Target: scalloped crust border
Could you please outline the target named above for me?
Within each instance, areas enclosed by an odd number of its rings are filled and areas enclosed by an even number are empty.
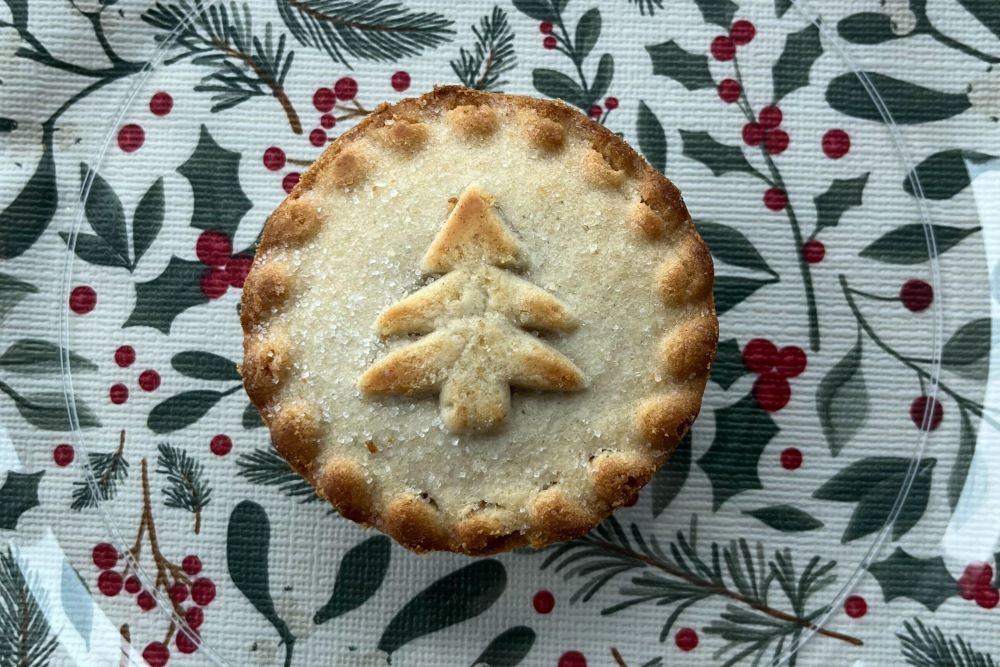
[[[718,324],[713,301],[713,260],[693,224],[678,189],[619,137],[562,102],[476,91],[456,86],[442,86],[422,96],[380,106],[363,121],[334,141],[305,173],[299,183],[267,221],[257,255],[243,291],[241,317],[244,334],[244,358],[241,371],[247,393],[267,424],[278,452],[347,519],[378,528],[412,551],[448,551],[482,556],[526,545],[537,547],[578,537],[633,498],[667,459],[698,414],[718,340]],[[665,307],[687,312],[658,344],[661,368],[674,382],[673,389],[638,400],[635,428],[652,445],[650,453],[599,450],[590,459],[592,488],[569,493],[556,483],[538,490],[527,508],[530,524],[525,531],[514,527],[515,511],[482,503],[449,520],[426,494],[400,490],[382,505],[377,480],[370,481],[360,464],[337,455],[322,458],[322,425],[318,409],[303,399],[275,400],[291,366],[286,341],[273,337],[258,340],[270,317],[281,309],[295,287],[290,268],[267,260],[267,249],[304,244],[316,234],[321,223],[315,211],[300,198],[315,187],[350,187],[364,181],[370,168],[369,159],[353,145],[361,136],[371,132],[388,148],[411,154],[426,142],[425,117],[445,112],[447,125],[466,140],[475,141],[492,133],[498,126],[496,107],[514,108],[528,143],[542,153],[562,150],[567,131],[590,139],[592,147],[581,166],[584,178],[595,187],[617,189],[628,179],[639,180],[639,199],[632,206],[622,230],[650,243],[666,243],[667,256],[653,277]]]

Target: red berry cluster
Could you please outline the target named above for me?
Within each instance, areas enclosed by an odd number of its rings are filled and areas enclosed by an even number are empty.
[[[746,45],[753,41],[756,31],[754,24],[747,20],[743,19],[736,21],[732,24],[728,35],[720,35],[714,38],[709,48],[714,59],[722,62],[726,62],[734,59],[737,47]]]
[[[201,277],[201,291],[206,298],[214,300],[223,296],[230,287],[242,288],[254,258],[250,255],[232,255],[232,246],[230,238],[223,232],[214,230],[206,230],[200,235],[196,243],[196,256],[207,268]]]
[[[159,388],[161,381],[159,373],[153,369],[145,369],[138,376],[138,385],[144,392],[152,392]],[[135,349],[129,345],[122,345],[115,350],[114,361],[119,368],[128,368],[132,366],[136,359]],[[112,403],[118,405],[125,403],[129,397],[129,387],[125,384],[120,382],[112,385],[109,390],[109,397]]]
[[[123,125],[119,130],[117,136],[117,142],[121,151],[128,153],[132,153],[138,150],[143,146],[145,139],[145,131],[141,125],[134,123]],[[158,91],[149,100],[149,109],[152,114],[159,117],[167,116],[171,111],[174,103],[172,96],[164,91]]]
[[[336,118],[332,113],[338,101],[350,101],[356,97],[358,90],[358,83],[351,77],[342,77],[336,81],[332,87],[319,87],[313,94],[313,107],[322,114],[319,119],[320,126],[312,130],[309,136],[310,143],[314,146],[319,147],[325,145],[328,139],[326,130],[333,128],[336,124]]]
[[[966,567],[962,576],[958,581],[958,587],[961,598],[968,600],[974,600],[978,606],[987,609],[993,609],[1000,601],[1000,592],[993,583],[994,572],[991,564],[979,562],[970,564]]]
[[[746,368],[758,376],[752,387],[753,394],[760,407],[769,412],[777,412],[786,406],[790,399],[791,391],[788,379],[801,375],[807,365],[807,354],[798,346],[786,346],[779,349],[769,340],[758,338],[747,342],[741,357]]]
[[[539,31],[544,35],[542,43],[543,48],[551,50],[551,49],[555,49],[558,43],[557,38],[552,34],[554,29],[552,22],[548,21],[542,21],[539,25]]]
[[[183,559],[180,568],[181,572],[174,573],[173,581],[166,590],[175,611],[183,613],[186,622],[193,634],[183,631],[177,632],[174,637],[175,646],[180,653],[190,654],[196,651],[200,643],[198,631],[204,620],[204,608],[214,600],[216,593],[214,582],[205,577],[196,577],[202,572],[202,561],[193,553]],[[148,590],[144,590],[140,579],[134,574],[128,575],[130,564],[126,564],[122,572],[116,571],[121,555],[113,545],[101,542],[92,549],[92,561],[100,571],[97,580],[97,586],[102,595],[115,597],[123,590],[129,595],[135,596],[137,606],[145,613],[156,607],[155,596]],[[164,642],[151,642],[143,649],[143,657],[152,667],[161,667],[169,661],[170,652]],[[189,600],[193,603],[186,608],[180,606]]]
[[[773,155],[778,155],[784,152],[789,146],[790,138],[787,132],[780,127],[783,119],[783,113],[778,105],[770,105],[763,108],[759,113],[756,121],[745,124],[742,130],[742,136],[745,143],[750,146],[763,146],[767,153]]]
[[[588,111],[588,115],[594,120],[603,123],[609,113],[619,107],[619,101],[616,97],[610,96],[604,100],[604,107],[597,104],[591,105]]]

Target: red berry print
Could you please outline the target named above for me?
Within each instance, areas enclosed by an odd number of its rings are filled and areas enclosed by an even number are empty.
[[[233,444],[231,438],[224,434],[220,434],[213,437],[210,443],[210,449],[212,453],[218,456],[224,456],[231,451]]]
[[[724,62],[732,60],[735,56],[735,45],[732,39],[728,36],[720,35],[713,40],[710,47],[711,54],[716,60]]]
[[[69,307],[76,315],[84,315],[91,312],[95,308],[97,301],[97,295],[95,290],[91,286],[82,285],[74,288],[71,292],[69,299]]]
[[[776,187],[772,187],[765,192],[763,198],[763,203],[769,210],[777,212],[783,210],[787,207],[788,201],[787,195],[784,190]]]
[[[188,634],[186,631],[182,630],[176,634],[175,644],[179,652],[183,654],[191,654],[197,651],[201,639],[194,633]]]
[[[196,243],[196,254],[199,260],[205,265],[216,267],[223,266],[229,258],[232,250],[231,242],[227,235],[217,231],[209,230],[201,233]]]
[[[298,183],[301,177],[301,174],[297,172],[290,172],[282,179],[282,187],[286,193],[291,193],[294,188]]]
[[[410,87],[411,81],[410,75],[404,71],[396,71],[391,78],[391,85],[394,90],[398,92],[404,92]]]
[[[103,542],[96,544],[92,551],[92,560],[97,567],[103,570],[107,570],[113,568],[117,564],[119,556],[117,551],[113,545]]]
[[[958,579],[958,589],[961,596],[967,600],[972,600],[976,598],[981,589],[991,587],[993,578],[993,568],[987,563],[980,562],[968,564],[965,569],[962,576]]]
[[[62,443],[53,448],[53,460],[56,465],[60,467],[65,467],[71,464],[75,457],[75,451],[71,444],[66,443]]]
[[[760,375],[754,382],[752,388],[754,397],[761,408],[768,412],[777,412],[786,406],[790,400],[791,390],[787,379],[779,374],[771,371]]]
[[[129,345],[123,345],[116,349],[114,356],[114,358],[116,365],[122,368],[127,368],[135,361],[136,355],[134,348]]]
[[[204,613],[201,607],[193,606],[186,610],[185,615],[185,620],[189,627],[196,630],[203,624],[204,617]]]
[[[312,99],[314,107],[321,112],[328,112],[332,110],[336,103],[336,97],[334,90],[322,86],[315,91]]]
[[[782,129],[779,128],[766,131],[765,148],[770,155],[778,155],[784,152],[789,147],[790,139],[789,134]]]
[[[327,140],[327,134],[322,128],[316,128],[311,131],[309,138],[310,143],[314,146],[319,147],[324,145]]]
[[[558,667],[587,667],[587,661],[584,655],[580,651],[567,651],[560,656],[558,663]]]
[[[128,388],[124,384],[116,383],[109,388],[109,397],[112,403],[116,405],[121,405],[127,401],[129,394]]]
[[[730,32],[730,37],[735,44],[740,46],[748,44],[754,39],[756,32],[754,24],[747,20],[738,20],[731,25]]]
[[[588,114],[592,119],[598,120],[601,116],[603,112],[601,106],[594,104],[589,109]]]
[[[929,308],[933,301],[933,290],[932,286],[923,280],[916,279],[912,279],[904,283],[901,288],[899,296],[900,300],[905,307],[912,312],[921,312]]]
[[[778,351],[776,347],[771,341],[761,338],[757,338],[749,341],[744,348],[742,355],[742,359],[746,368],[752,372],[757,373],[763,373],[771,370],[777,362],[778,355]]]
[[[155,599],[153,597],[148,591],[143,591],[137,595],[136,601],[142,611],[151,611],[156,605]]]
[[[358,91],[358,84],[352,77],[342,77],[335,82],[334,89],[335,94],[338,100],[348,101],[354,99]]]
[[[782,111],[779,107],[772,105],[765,107],[760,111],[758,118],[760,125],[766,129],[774,129],[781,125],[783,117]]]
[[[137,593],[141,590],[141,583],[137,576],[131,575],[125,580],[124,585],[124,590],[129,594],[133,595]]]
[[[845,156],[849,152],[851,145],[850,135],[842,129],[831,129],[825,133],[822,139],[822,149],[825,155],[831,159],[839,159]]]
[[[981,589],[976,593],[975,600],[977,605],[982,608],[989,609],[995,608],[1000,601],[1000,592],[996,588],[986,587]]]
[[[182,603],[187,600],[189,593],[187,586],[182,583],[176,583],[169,589],[169,594],[172,601],[178,604]]]
[[[742,86],[736,79],[723,79],[718,86],[718,94],[721,100],[727,103],[734,103],[739,99],[742,92]]]
[[[776,364],[775,364],[777,372],[784,377],[788,378],[797,377],[806,369],[807,363],[807,358],[806,354],[800,347],[794,346],[786,346],[779,350]]]
[[[143,650],[142,657],[150,667],[163,667],[168,663],[170,654],[168,648],[162,643],[157,641],[149,643]]]
[[[123,152],[130,153],[137,151],[144,144],[145,134],[143,128],[136,124],[129,124],[122,127],[118,133],[117,140],[119,147]]]
[[[320,118],[320,126],[326,129],[331,129],[336,125],[336,121],[335,117],[331,114],[327,113],[328,114],[323,114]]]
[[[538,614],[547,614],[551,613],[555,605],[555,597],[549,590],[540,590],[533,596],[532,603],[533,607]]]
[[[783,450],[780,455],[780,462],[783,469],[791,471],[796,470],[802,465],[803,457],[802,453],[798,448],[790,447]]]
[[[865,616],[868,610],[868,606],[866,601],[861,595],[851,595],[845,599],[844,606],[845,613],[852,619],[857,619]]]
[[[913,423],[919,428],[923,430],[933,431],[939,427],[943,419],[943,407],[940,402],[927,396],[920,396],[911,401],[910,412],[910,416]],[[924,415],[930,413],[928,423],[924,425]]]
[[[557,41],[555,37],[551,35],[547,35],[543,40],[543,48],[550,50],[555,49],[557,45]]]
[[[203,274],[200,285],[201,290],[204,296],[211,300],[217,299],[224,295],[228,289],[229,285],[229,279],[224,269],[218,268],[210,268]]]
[[[195,580],[191,587],[191,598],[196,604],[203,607],[208,605],[214,600],[216,593],[216,589],[214,584],[210,579],[204,578],[200,578]]]
[[[265,168],[271,171],[277,171],[282,169],[286,163],[286,154],[282,149],[276,146],[271,146],[264,151],[262,160]]]
[[[147,369],[141,373],[138,379],[138,383],[143,390],[147,392],[151,392],[156,390],[160,386],[161,380],[159,373],[152,369]]]
[[[698,646],[699,638],[696,631],[691,628],[682,628],[675,634],[675,644],[681,651],[688,652],[693,650]]]
[[[154,115],[162,117],[170,113],[173,107],[173,97],[168,93],[160,90],[151,97],[149,105],[150,110]]]
[[[200,573],[202,569],[202,562],[198,556],[192,554],[185,557],[182,561],[181,565],[184,572],[190,576],[194,576]]]
[[[804,260],[809,264],[817,264],[823,260],[826,252],[824,244],[818,240],[812,239],[804,243],[802,250]]]
[[[544,34],[551,34],[553,31],[553,24],[548,21],[542,21],[539,25],[539,31]]]
[[[745,143],[750,146],[759,146],[764,139],[765,135],[765,131],[763,127],[757,123],[746,123],[742,130],[742,137]]]
[[[242,288],[252,266],[253,260],[251,256],[242,255],[231,258],[227,263],[224,269],[230,285],[236,288]]]
[[[604,104],[605,108],[610,111],[619,107],[619,101],[616,97],[610,96],[605,99]]]
[[[114,570],[105,570],[98,576],[97,584],[99,591],[104,595],[108,597],[114,597],[122,590],[123,584],[123,580],[121,574]]]

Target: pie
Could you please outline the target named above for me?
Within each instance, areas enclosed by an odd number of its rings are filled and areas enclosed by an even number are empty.
[[[424,96],[382,106],[330,145],[267,221],[243,294],[244,359],[241,368],[246,390],[268,426],[275,449],[345,517],[380,529],[410,549],[486,554],[529,544],[536,547],[578,536],[631,500],[666,460],[697,415],[719,336],[713,301],[713,264],[676,187],[617,136],[561,102],[441,86]]]

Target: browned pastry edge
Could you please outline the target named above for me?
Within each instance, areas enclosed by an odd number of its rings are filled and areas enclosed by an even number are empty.
[[[719,336],[713,298],[713,264],[709,251],[697,233],[677,188],[620,138],[563,102],[476,91],[447,85],[422,96],[380,106],[363,121],[334,141],[306,172],[286,200],[270,216],[243,292],[241,319],[245,335],[242,371],[245,388],[270,429],[277,450],[346,518],[381,529],[405,547],[418,552],[441,550],[476,555],[495,553],[530,544],[536,547],[582,535],[633,497],[667,459],[698,413]],[[591,458],[591,488],[563,489],[556,480],[539,489],[526,508],[530,524],[525,528],[516,511],[484,503],[447,517],[431,497],[416,491],[397,490],[383,505],[378,481],[367,478],[362,465],[340,456],[322,457],[322,425],[317,409],[298,399],[282,402],[276,400],[290,365],[285,342],[266,337],[266,323],[295,290],[289,268],[268,259],[269,250],[300,245],[314,237],[321,223],[315,211],[299,199],[314,188],[351,187],[364,181],[372,164],[354,142],[372,131],[385,146],[406,152],[418,151],[426,142],[425,119],[443,114],[449,128],[471,141],[490,135],[501,122],[497,109],[514,112],[527,144],[550,155],[563,149],[569,135],[588,139],[592,149],[580,166],[582,176],[596,187],[619,189],[631,179],[638,182],[638,196],[622,223],[622,231],[641,242],[666,243],[663,263],[652,278],[665,306],[678,312],[678,322],[663,334],[657,350],[659,366],[673,382],[673,389],[637,400],[634,420],[637,431],[651,446],[647,452],[598,451]]]

